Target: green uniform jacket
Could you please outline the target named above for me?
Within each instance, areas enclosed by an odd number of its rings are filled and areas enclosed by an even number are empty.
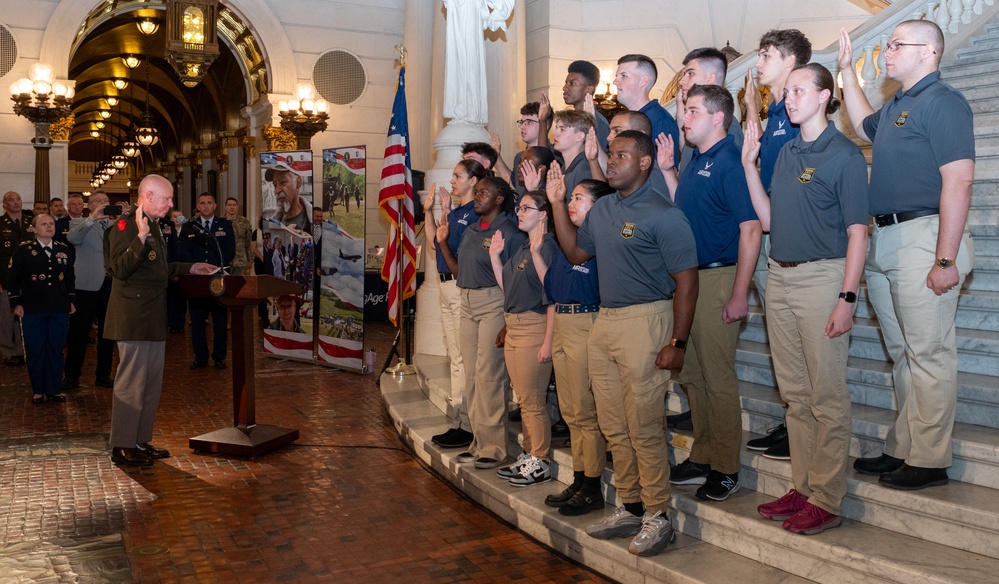
[[[167,247],[157,220],[149,219],[150,232],[144,244],[137,236],[138,231],[133,212],[124,215],[105,232],[105,269],[112,278],[112,289],[106,318],[104,335],[106,339],[122,341],[165,341],[167,337],[167,284],[171,277],[190,273],[192,263],[167,263]]]

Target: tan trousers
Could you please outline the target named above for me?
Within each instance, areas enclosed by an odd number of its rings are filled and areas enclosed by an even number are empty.
[[[726,325],[722,319],[723,308],[731,295],[737,266],[698,270],[699,291],[689,340],[680,377],[689,401],[694,439],[689,458],[692,462],[710,465],[711,469],[726,474],[737,473],[741,466],[739,458],[742,436],[741,407],[739,395],[739,383],[735,369],[736,348],[741,321]]]
[[[120,359],[115,380],[113,393],[112,416],[109,442],[112,447],[134,448],[136,444],[146,443],[152,440],[153,428],[161,394],[164,375],[165,341],[117,341]]]
[[[957,359],[955,321],[960,289],[966,276],[974,268],[974,248],[969,231],[965,229],[956,262],[960,277],[958,286],[942,296],[936,296],[926,285],[926,277],[935,260],[939,218],[933,215],[874,230],[865,271],[870,300],[876,312],[888,352],[893,361],[893,379],[899,414],[886,439],[885,453],[905,460],[908,465],[933,468],[946,468],[952,465],[951,439],[956,410],[957,376]]]
[[[787,269],[770,261],[766,309],[768,335],[775,373],[781,396],[788,403],[787,424],[794,489],[809,497],[809,502],[833,514],[840,514],[841,503],[846,491],[846,473],[851,432],[851,400],[847,384],[847,365],[850,333],[830,338],[823,333],[829,316],[836,306],[843,282],[845,259],[812,262]]]
[[[598,313],[570,314],[557,314],[555,318],[552,359],[555,373],[559,405],[563,419],[570,430],[573,471],[583,471],[586,477],[600,477],[605,467],[607,444],[598,426],[594,396],[590,386],[587,347],[589,335]]]
[[[505,319],[507,330],[504,349],[506,365],[516,398],[521,408],[523,435],[523,449],[536,458],[548,461],[551,444],[551,423],[546,406],[547,391],[552,373],[552,362],[538,363],[538,354],[543,344],[546,327],[546,315],[533,312],[515,314],[505,313]]]
[[[465,371],[465,392],[468,416],[474,437],[468,451],[479,457],[502,460],[507,457],[506,417],[507,413],[505,390],[509,383],[502,349],[495,346],[496,337],[504,325],[503,308],[503,292],[497,287],[481,289],[460,289],[461,303],[461,322],[459,327],[460,349]]]
[[[459,291],[454,280],[440,283],[439,292],[443,336],[449,362],[451,388],[449,401],[455,413],[455,426],[467,431],[471,431],[464,396],[465,376],[459,341],[459,329],[461,317],[461,299]]]
[[[588,345],[589,368],[597,411],[598,422],[612,452],[617,494],[622,503],[644,502],[646,510],[653,513],[667,510],[670,493],[668,455],[665,431],[665,395],[670,372],[657,369],[654,364],[658,353],[668,342],[672,333],[672,301],[662,301],[619,308],[601,308],[591,330]]]

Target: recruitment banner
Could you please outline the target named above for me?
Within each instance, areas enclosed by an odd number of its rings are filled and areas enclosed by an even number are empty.
[[[261,230],[265,272],[304,285],[302,294],[270,299],[264,337],[264,353],[269,356],[314,362],[314,328],[315,244],[313,198],[313,156],[311,151],[283,152],[260,153],[262,194]]]
[[[322,198],[324,214],[318,245],[320,262],[317,267],[320,278],[318,289],[318,362],[341,368],[362,371],[363,362],[363,325],[365,242],[365,214],[364,197],[366,182],[366,154],[364,145],[323,150]]]

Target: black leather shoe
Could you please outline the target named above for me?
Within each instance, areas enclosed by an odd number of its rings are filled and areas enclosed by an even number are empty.
[[[159,459],[168,458],[170,455],[169,451],[155,447],[148,443],[136,444],[136,449],[150,459]]]
[[[145,467],[151,466],[153,463],[150,458],[136,448],[122,448],[116,447],[112,449],[111,458],[112,462],[118,465]]]
[[[897,470],[904,465],[904,460],[885,454],[876,457],[862,458],[855,460],[853,466],[856,471],[862,474],[872,475],[877,476]]]
[[[559,514],[569,516],[577,516],[600,510],[604,508],[604,501],[601,494],[598,492],[594,494],[584,494],[581,490],[557,509]]]
[[[575,487],[571,485],[558,494],[548,495],[543,502],[548,506],[553,507],[560,507],[568,501],[579,491],[579,487]]]
[[[469,446],[472,442],[474,437],[472,433],[459,428],[455,428],[446,433],[437,440],[433,440],[435,444],[442,448],[459,448]]]
[[[227,365],[226,361],[223,359],[224,360],[219,360],[214,362],[214,368],[217,370],[222,370],[226,369]]]
[[[110,388],[114,388],[114,382],[112,378],[108,377],[98,377],[95,381],[95,385],[101,387]]]
[[[190,370],[194,370],[201,369],[207,367],[207,362],[204,362],[194,361],[190,364],[189,368]]]
[[[60,393],[55,394],[47,394],[46,399],[51,402],[58,403],[63,403],[67,401],[66,396]]]
[[[879,479],[879,484],[886,487],[902,490],[919,490],[931,486],[946,485],[949,481],[946,469],[918,467],[908,465],[903,463],[901,467],[896,470],[882,474]]]

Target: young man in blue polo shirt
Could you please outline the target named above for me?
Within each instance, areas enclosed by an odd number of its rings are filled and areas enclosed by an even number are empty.
[[[746,108],[746,123],[754,125],[759,132],[761,145],[759,157],[760,176],[764,189],[769,192],[774,166],[782,147],[800,134],[799,128],[791,123],[785,108],[784,91],[788,76],[796,66],[807,64],[811,57],[811,42],[797,29],[769,30],[762,36],[759,45],[759,57],[755,66],[759,85],[768,86],[772,100],[767,110],[767,120],[765,131],[761,125],[759,97],[751,72],[747,74],[744,101]],[[790,460],[789,444],[786,427],[783,423],[773,429],[766,437],[748,441],[747,447],[752,450],[761,450],[767,458]],[[767,278],[767,260],[770,248],[769,234],[764,234],[758,261],[753,279],[761,302],[765,302]]]
[[[735,363],[740,322],[747,315],[749,287],[759,251],[762,228],[752,205],[745,175],[736,171],[742,167],[741,152],[727,132],[734,114],[734,102],[729,91],[719,85],[696,85],[688,90],[683,121],[684,136],[694,147],[690,161],[678,181],[675,174],[667,173],[666,180],[676,203],[688,218],[697,244],[699,293],[684,366],[679,379],[686,389],[692,417],[694,440],[689,459],[670,469],[671,483],[679,485],[702,484],[696,493],[697,498],[722,501],[739,488],[741,409]]]
[[[674,145],[673,160],[679,160],[679,127],[673,118],[657,100],[650,99],[649,94],[657,79],[657,67],[649,57],[639,54],[629,54],[619,58],[614,83],[618,90],[617,100],[630,110],[641,112],[648,117],[652,125],[651,137],[655,151],[657,147],[656,142],[661,133],[671,137]]]

